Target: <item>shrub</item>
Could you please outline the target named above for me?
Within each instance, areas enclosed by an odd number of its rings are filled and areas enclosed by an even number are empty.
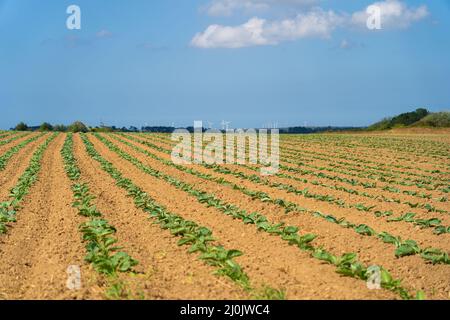
[[[418,122],[415,126],[439,127],[450,127],[450,112],[441,112],[437,113],[434,113],[430,114]]]
[[[381,121],[376,123],[372,125],[367,129],[371,130],[385,130],[390,129],[390,124],[391,118],[386,118],[382,120]]]
[[[60,124],[61,125],[55,125],[53,128],[54,131],[61,132],[65,132],[67,129],[68,128],[64,125]]]
[[[39,128],[39,131],[43,132],[48,131],[53,131],[53,126],[50,124],[46,122],[45,122],[41,124]]]
[[[27,125],[28,124],[23,123],[25,122],[19,122],[21,123],[17,124],[14,130],[19,131],[27,131],[29,129]]]
[[[68,127],[68,131],[75,133],[79,132],[83,132],[84,133],[89,131],[85,124],[79,121],[77,121],[73,123]]]
[[[426,109],[420,108],[415,111],[401,114],[395,117],[391,120],[391,126],[407,126],[411,125],[420,120],[428,115],[429,115],[429,111]]]
[[[92,130],[90,131],[94,132],[98,132],[102,133],[109,132],[114,132],[115,130],[114,131],[113,127],[102,126],[100,127],[96,126],[98,127],[92,128]]]
[[[412,125],[430,114],[428,110],[423,108],[419,108],[415,110],[416,111],[401,114],[391,118],[386,118],[370,126],[367,130],[385,130],[395,128],[399,128],[406,127]]]

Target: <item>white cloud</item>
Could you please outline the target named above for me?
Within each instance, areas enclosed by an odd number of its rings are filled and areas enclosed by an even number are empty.
[[[190,45],[201,48],[239,48],[243,47],[270,44],[268,39],[264,38],[263,33],[264,26],[266,22],[265,20],[257,18],[252,18],[246,23],[235,27],[216,25],[209,26],[203,33],[198,33],[192,40]]]
[[[269,22],[263,19],[257,18],[253,18],[241,25],[230,27],[231,26],[213,25],[209,26],[204,32],[196,34],[192,40],[190,45],[201,48],[239,48],[251,46],[270,45],[274,45],[284,41],[290,41],[302,38],[311,37],[320,37],[324,38],[329,37],[334,29],[343,22],[343,19],[332,11],[326,11],[319,9],[315,9],[306,14],[300,14],[295,18]]]
[[[267,10],[275,6],[300,6],[316,4],[317,0],[212,0],[209,4],[204,7],[204,9],[209,15],[214,16],[229,16],[237,12],[242,11],[246,13],[259,13]]]
[[[268,24],[265,30],[264,35],[270,39],[277,43],[282,41],[293,40],[309,37],[316,37],[327,38],[331,36],[331,32],[338,26],[342,24],[344,21],[342,17],[332,11],[325,11],[321,9],[315,9],[306,14],[300,14],[295,18],[272,22]]]
[[[382,29],[403,28],[407,28],[413,23],[421,20],[427,17],[429,14],[427,7],[424,5],[414,8],[408,7],[407,3],[397,0],[386,0],[373,3],[372,5],[379,7],[381,12],[381,25]],[[355,12],[352,16],[351,23],[365,28],[368,17],[366,10]]]
[[[275,45],[284,41],[291,41],[309,37],[324,38],[329,38],[334,30],[339,27],[361,26],[366,27],[368,16],[365,9],[352,14],[344,13],[336,13],[332,10],[326,11],[317,7],[306,13],[298,14],[295,18],[271,21],[256,17],[249,20],[245,23],[237,26],[211,25],[203,32],[197,33],[191,41],[192,46],[200,48],[239,48],[252,46]],[[402,1],[396,0],[386,0],[372,3],[380,8],[382,28],[386,29],[393,28],[407,28],[413,23],[423,19],[429,15],[427,7],[423,5],[416,8],[412,8]],[[213,0],[210,14],[230,14],[237,8],[245,8],[262,9],[266,6],[270,6],[276,0]],[[311,3],[317,0],[278,0],[278,2],[301,4]]]

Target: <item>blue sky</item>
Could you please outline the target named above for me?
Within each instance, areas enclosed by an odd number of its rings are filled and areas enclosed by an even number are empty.
[[[0,128],[9,128],[22,120],[33,126],[42,122],[63,123],[81,120],[91,125],[102,123],[113,125],[192,125],[194,120],[212,121],[217,128],[222,120],[231,121],[232,127],[257,127],[276,121],[280,125],[366,125],[386,116],[424,106],[434,111],[450,109],[450,0],[416,1],[385,0],[378,3],[381,9],[383,30],[368,30],[363,19],[366,8],[375,1],[299,0],[151,0],[76,0],[66,1],[0,0]],[[66,25],[66,7],[76,3],[81,9],[81,30],[67,30]]]

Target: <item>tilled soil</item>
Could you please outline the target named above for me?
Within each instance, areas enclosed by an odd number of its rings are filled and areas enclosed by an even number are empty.
[[[286,191],[273,188],[235,177],[233,175],[217,173],[210,169],[207,169],[201,166],[195,166],[195,170],[204,173],[208,173],[215,177],[222,178],[238,185],[247,187],[247,189],[265,192],[275,199],[282,199],[290,201],[308,209],[319,211],[323,213],[332,214],[338,218],[344,217],[351,222],[358,224],[367,224],[379,232],[384,231],[401,236],[405,239],[410,238],[413,233],[413,239],[420,235],[421,244],[429,247],[436,243],[439,249],[439,244],[443,243],[443,248],[448,248],[450,245],[450,234],[437,235],[433,234],[433,228],[422,229],[406,222],[386,223],[387,218],[374,216],[372,213],[358,211],[356,208],[342,208],[333,204],[293,194]],[[134,142],[134,144],[166,160],[170,160],[170,156],[141,144]],[[269,211],[281,214],[284,210],[283,208],[261,203],[259,207],[262,210],[268,209]],[[393,209],[387,203],[377,203],[378,210],[385,211]],[[424,214],[424,217],[428,216],[428,218],[437,216],[445,218],[448,222],[448,217],[444,215],[435,213]],[[195,184],[212,184],[206,180],[196,178]],[[192,180],[192,175],[182,173],[178,170],[172,168],[177,176],[188,175]],[[238,170],[250,175],[255,173],[243,167]],[[310,184],[307,189],[315,194],[316,186]],[[220,186],[216,183],[212,183],[214,189]],[[155,161],[148,157],[148,161]],[[235,201],[240,201],[238,196]],[[130,151],[134,152],[130,147]],[[244,203],[248,201],[244,199]],[[403,227],[399,228],[400,224]]]
[[[92,138],[94,145],[108,160],[113,162],[121,171],[127,172],[129,177],[138,184],[155,199],[175,212],[187,218],[204,224],[226,243],[244,252],[244,256],[238,258],[252,279],[259,280],[261,284],[267,284],[277,288],[281,287],[287,289],[288,296],[293,299],[347,299],[351,296],[366,299],[385,297],[393,297],[390,292],[368,290],[364,282],[355,279],[343,277],[334,272],[334,267],[327,265],[310,257],[308,253],[302,252],[297,248],[289,246],[286,242],[277,237],[256,231],[254,226],[244,224],[227,216],[213,208],[206,208],[194,198],[176,189],[167,183],[144,174],[131,164],[110,151],[100,142]],[[344,288],[342,283],[347,283]]]
[[[107,148],[103,143],[92,135],[87,136],[99,153],[152,198],[171,212],[211,230],[215,239],[214,244],[241,251],[243,255],[234,259],[248,275],[254,291],[248,292],[228,278],[214,274],[215,268],[201,261],[198,253],[188,254],[189,246],[178,246],[178,237],[163,229],[144,211],[135,207],[133,199],[87,153],[80,135],[74,136],[74,154],[81,171],[81,181],[87,184],[95,197],[92,201],[105,219],[117,230],[115,236],[121,249],[139,262],[133,273],[120,274],[120,281],[127,287],[129,299],[249,299],[260,293],[265,286],[285,291],[287,299],[399,299],[398,295],[386,290],[369,290],[364,281],[339,275],[333,266],[311,257],[310,253],[290,245],[277,236],[257,230],[255,226],[232,218],[216,208],[200,203],[198,199],[163,180],[145,173]],[[31,188],[17,214],[17,222],[8,224],[8,232],[0,237],[0,299],[105,299],[111,281],[95,271],[84,259],[86,252],[78,226],[87,220],[73,206],[72,182],[67,178],[60,153],[66,134],[60,134],[50,144],[44,154],[38,179]],[[354,251],[365,266],[378,265],[384,267],[412,293],[422,289],[428,299],[450,299],[450,274],[448,264],[433,265],[424,261],[419,255],[399,258],[394,257],[395,246],[384,243],[375,236],[361,236],[354,231],[313,216],[309,213],[292,212],[285,214],[282,206],[254,199],[233,188],[200,178],[153,159],[108,136],[103,136],[146,165],[191,185],[241,209],[262,214],[274,223],[282,222],[300,228],[300,234],[311,233],[318,235],[312,243],[315,247],[322,247],[336,256]],[[433,247],[449,252],[450,234],[437,235],[430,229],[421,229],[407,222],[388,223],[384,217],[377,218],[372,214],[307,198],[229,175],[217,173],[198,164],[194,169],[256,191],[266,192],[271,198],[290,201],[308,209],[332,214],[337,218],[343,217],[356,224],[366,224],[378,232],[386,231],[403,239],[414,239],[422,248]],[[417,212],[419,218],[440,217],[446,225],[450,222],[448,214],[429,213],[422,209],[409,209],[404,205],[386,203],[284,178],[270,177],[270,181],[288,184],[301,189],[307,187],[310,192],[338,197],[350,204],[361,203],[377,205],[377,211],[393,210],[397,213]],[[46,140],[47,135],[26,146],[11,158],[4,170],[0,171],[0,201],[8,200],[9,191],[16,183],[27,167],[34,151]],[[320,152],[352,150],[341,146],[333,146],[333,142],[303,142],[296,146],[292,137],[282,143],[293,149],[301,149],[303,145]],[[68,267],[74,265],[81,268],[81,288],[77,290],[67,288]],[[400,194],[391,194],[385,191],[355,187],[370,194],[390,196],[406,201],[421,202],[416,198]],[[450,140],[445,137],[433,138],[422,137],[425,148],[439,142],[442,151]],[[381,148],[382,152],[373,159],[389,155],[390,163],[408,163],[399,159],[386,148]],[[167,160],[171,156],[125,138],[129,142]],[[357,149],[365,152],[361,159],[370,159],[369,155],[376,152],[375,148],[358,145]],[[0,155],[31,136],[28,136],[0,147]],[[171,145],[149,135],[144,139],[170,150]],[[237,166],[230,166],[249,175],[256,172]],[[439,203],[433,200],[432,205],[448,210],[446,203]],[[433,165],[416,164],[423,169],[435,168]],[[326,165],[326,161],[317,161],[318,165]],[[307,180],[320,180],[306,175]],[[409,171],[422,174],[421,169]],[[322,179],[324,183],[332,184],[330,180]],[[443,194],[437,192],[430,192],[434,196]],[[446,175],[435,174],[441,179]],[[401,157],[408,153],[401,151]]]
[[[11,157],[4,169],[0,171],[0,201],[7,200],[9,194],[9,190],[15,185],[22,174],[28,165],[31,158],[33,154],[36,150],[49,136],[43,136],[30,144]]]
[[[12,224],[6,235],[0,236],[0,298],[5,299],[96,299],[102,297],[96,282],[96,276],[84,262],[84,250],[78,230],[78,226],[81,222],[75,209],[71,207],[72,199],[72,192],[70,188],[70,183],[65,174],[60,153],[64,137],[60,134],[49,146],[44,155],[42,168],[38,180],[22,204],[22,208],[17,215],[17,222]],[[82,289],[77,291],[71,291],[65,286],[68,278],[67,269],[70,265],[80,266],[82,279]]]
[[[127,192],[116,186],[115,182],[108,174],[103,171],[98,163],[87,155],[80,137],[76,136],[74,141],[76,154],[83,176],[89,184],[91,191],[97,198],[95,202],[98,208],[102,213],[104,218],[117,228],[117,236],[121,249],[140,262],[136,268],[141,274],[139,278],[141,284],[137,289],[148,299],[241,299],[250,298],[241,289],[226,279],[213,276],[214,269],[205,265],[200,261],[196,259],[196,255],[189,255],[184,248],[177,245],[178,239],[171,235],[170,231],[163,230],[150,219],[148,214],[141,210],[135,208],[133,200],[127,196]],[[128,173],[128,169],[124,173]]]
[[[30,133],[16,140],[10,142],[6,144],[0,146],[0,155],[1,155],[8,150],[14,146],[34,136],[38,135],[38,133]],[[15,134],[6,137],[0,140],[3,141],[9,140],[18,136],[22,134]]]
[[[305,174],[289,171],[282,169],[278,172],[294,177],[306,179],[310,182],[315,181],[329,185],[337,185],[369,194],[374,196],[399,199],[402,201],[408,201],[412,203],[429,203],[439,209],[447,210],[448,205],[440,202],[436,199],[446,195],[437,190],[427,190],[418,188],[415,186],[394,185],[402,191],[414,191],[420,193],[432,194],[432,199],[425,199],[408,195],[401,193],[393,193],[383,190],[383,187],[388,186],[389,183],[377,181],[373,179],[357,177],[350,174],[358,174],[358,172],[348,170],[347,175],[345,166],[338,169],[344,173],[340,173],[324,170],[324,171],[294,164],[286,162],[282,157],[280,163],[291,168],[311,171],[317,173],[323,172],[330,176],[337,176],[351,180],[354,179],[364,183],[377,183],[377,188],[365,188],[359,185],[354,186],[349,184],[324,178],[321,178],[311,174]],[[374,201],[369,198],[360,196],[350,195],[343,192],[336,192],[343,198],[350,198],[360,202],[369,203]],[[296,186],[305,186],[304,184],[292,179],[273,177],[269,177],[270,180],[275,182],[278,181]],[[308,187],[314,187],[324,193],[332,195],[335,191],[329,188],[307,184]],[[330,167],[328,162],[320,160],[313,159],[312,165],[319,167]],[[154,144],[169,150],[173,147],[161,140],[156,141],[150,141]],[[255,172],[239,166],[228,166],[250,174],[255,174]],[[449,174],[440,176],[443,181],[450,181]],[[409,206],[403,204],[398,206],[407,211]],[[408,211],[423,211],[425,209],[416,208]],[[295,156],[289,156],[289,161],[295,161]],[[399,178],[393,179],[397,181],[403,180]],[[396,207],[397,203],[392,203],[393,206]],[[355,153],[351,153],[353,157]]]
[[[236,204],[250,212],[256,211],[264,213],[268,217],[277,222],[285,222],[291,225],[299,226],[301,230],[320,235],[314,242],[334,252],[340,253],[349,252],[357,252],[363,261],[369,265],[374,264],[381,265],[389,270],[398,278],[405,279],[404,283],[412,288],[425,290],[429,298],[446,299],[450,291],[450,273],[446,265],[430,265],[418,256],[395,258],[394,253],[395,247],[389,244],[385,244],[375,237],[369,237],[358,235],[353,231],[314,217],[309,214],[290,213],[288,216],[283,213],[284,209],[274,205],[263,203],[258,200],[254,200],[233,189],[182,172],[172,167],[167,166],[130,148],[114,139],[114,142],[126,151],[148,165],[191,184],[198,186],[202,190],[213,193],[218,197],[232,203]],[[322,212],[333,213],[338,218],[342,216],[355,223],[365,223],[374,228],[379,232],[386,231],[396,235],[401,235],[403,239],[414,239],[423,247],[431,246],[446,251],[450,246],[448,233],[437,237],[428,230],[423,230],[406,223],[388,223],[382,218],[377,218],[371,215],[353,210],[338,208],[310,199],[306,199],[278,190],[263,186],[257,185],[249,181],[238,179],[232,176],[219,174],[196,165],[195,170],[208,173],[246,187],[252,190],[259,190],[267,193],[275,198],[289,200],[302,206],[306,206]],[[154,149],[135,143],[140,147],[154,154]],[[158,157],[169,158],[165,154],[158,153]]]

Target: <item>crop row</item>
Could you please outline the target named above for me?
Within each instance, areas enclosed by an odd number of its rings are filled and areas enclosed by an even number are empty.
[[[174,187],[195,197],[199,203],[201,203],[207,207],[213,207],[227,215],[240,220],[246,224],[254,224],[258,230],[277,236],[304,251],[310,252],[311,257],[327,262],[335,266],[338,273],[348,276],[363,280],[367,280],[369,275],[367,267],[358,261],[356,253],[347,253],[338,258],[323,248],[315,248],[311,243],[317,236],[310,234],[300,235],[298,227],[294,226],[286,226],[282,223],[274,224],[269,221],[265,216],[257,212],[249,213],[235,205],[226,202],[218,198],[214,195],[198,189],[193,186],[145,165],[137,159],[123,151],[111,142],[100,135],[96,134],[94,135],[107,146],[112,151],[116,153],[121,157],[135,165],[140,170],[150,175],[163,180],[174,186]],[[382,287],[397,293],[404,299],[408,299],[413,298],[406,289],[402,287],[399,280],[394,280],[387,270],[381,267],[382,273]]]
[[[304,158],[304,151],[294,153],[291,151],[289,156],[285,155],[282,157],[283,161],[300,166],[309,167],[313,169],[325,170],[363,178],[405,186],[413,186],[431,191],[443,186],[448,186],[447,181],[434,178],[431,181],[429,176],[426,180],[422,179],[418,179],[404,178],[394,174],[374,172],[366,168],[363,170],[359,168],[353,168],[345,163],[340,163],[344,165],[329,165],[330,167],[312,165],[298,160]],[[330,161],[326,158],[317,156],[313,156],[312,159]],[[349,171],[354,171],[358,173],[347,172]],[[435,181],[440,183],[432,183]],[[393,178],[399,178],[397,180]]]
[[[300,160],[303,162],[310,162],[316,160],[326,161],[328,166],[339,169],[344,169],[360,173],[363,172],[368,174],[366,175],[379,179],[388,180],[392,180],[395,178],[400,179],[400,182],[429,184],[433,181],[443,181],[439,177],[433,176],[429,173],[426,175],[409,172],[404,169],[403,171],[388,169],[381,166],[376,167],[360,163],[362,162],[353,163],[342,161],[336,161],[335,158],[344,158],[349,159],[349,156],[344,156],[340,157],[333,153],[333,159],[322,155],[318,156],[316,151],[313,155],[309,154],[313,152],[303,150],[297,151],[286,150],[284,153],[284,159],[291,159]],[[442,172],[434,169],[433,174],[441,174]],[[351,158],[355,161],[359,158]],[[406,179],[403,175],[407,175]],[[416,177],[421,179],[414,178]]]
[[[283,173],[278,173],[274,175],[281,178],[294,180],[303,183],[310,184],[348,193],[388,203],[392,203],[392,202],[409,206],[411,208],[421,208],[426,210],[429,212],[436,212],[450,214],[447,210],[439,209],[428,203],[424,204],[418,203],[414,203],[407,201],[402,201],[398,199],[385,197],[384,195],[378,196],[337,185],[329,185],[316,180],[309,181],[303,177],[303,175],[308,174],[314,175],[319,178],[325,177],[332,180],[350,184],[354,186],[359,184],[358,180],[342,178],[338,176],[331,176],[320,173],[317,174],[311,171],[307,171],[281,165],[279,166],[289,172],[302,173],[302,178],[296,176]],[[412,191],[405,191],[402,193],[412,196],[429,199],[432,196]],[[382,189],[394,193],[400,193],[400,189],[386,186]],[[377,185],[373,183],[363,183],[363,188],[373,188]],[[255,171],[259,171],[259,168],[254,166],[244,165],[242,166],[248,169]],[[363,204],[359,204],[356,206],[364,211],[364,208],[369,208],[371,207]],[[435,200],[445,203],[448,199],[445,196]],[[166,153],[170,152],[166,149],[160,149],[158,150]],[[341,201],[337,198],[337,205]]]
[[[8,144],[21,138],[25,136],[29,135],[29,133],[21,133],[23,134],[16,135],[8,139],[0,141],[0,146],[2,146]]]
[[[300,166],[305,166],[320,170],[325,170],[363,178],[405,186],[413,186],[428,190],[434,190],[441,186],[448,187],[448,180],[441,180],[435,177],[426,176],[426,180],[418,179],[403,178],[398,175],[395,175],[391,173],[383,173],[370,171],[368,166],[362,165],[355,165],[359,168],[352,168],[349,163],[336,161],[337,164],[329,164],[330,168],[323,166],[315,166],[304,162],[305,155],[305,151],[299,151],[297,152],[289,152],[291,155],[284,157],[286,162]],[[309,156],[313,159],[317,160],[330,161],[329,157],[327,154],[308,151],[308,152],[320,154]],[[357,172],[356,174],[347,171],[353,171]],[[392,178],[400,178],[400,180],[396,180]],[[434,181],[441,182],[433,184]],[[359,167],[363,166],[364,170]],[[358,158],[354,158],[356,162]],[[301,162],[297,159],[303,160]],[[345,157],[349,158],[351,157],[347,156]],[[369,184],[367,187],[371,187]],[[398,194],[398,191],[394,192]]]
[[[390,193],[399,193],[423,199],[429,199],[433,196],[429,194],[420,193],[416,191],[403,190],[403,191],[397,188],[391,187],[387,185],[383,187],[378,186],[376,182],[363,182],[353,178],[351,179],[339,176],[323,173],[324,170],[362,178],[384,182],[397,184],[405,186],[414,186],[421,188],[432,190],[434,190],[426,184],[407,182],[402,182],[396,183],[396,181],[365,174],[354,174],[335,168],[327,168],[329,167],[311,165],[304,162],[295,161],[282,156],[282,159],[286,158],[284,161],[299,167],[297,168],[281,164],[280,168],[289,172],[293,172],[301,174],[302,176],[307,175],[311,175],[319,178],[323,178],[334,181],[338,181],[353,186],[361,186],[367,189],[373,189],[377,188]],[[446,187],[439,190],[446,193],[450,192],[450,187],[447,183]],[[445,203],[448,199],[445,196],[435,200]],[[304,166],[310,167],[319,171],[300,169]],[[164,143],[171,143],[171,141],[161,137]],[[253,170],[258,170],[258,168],[253,168]],[[402,202],[405,204],[410,204],[407,202]],[[409,205],[416,207],[415,204]],[[387,197],[386,200],[391,201]],[[292,176],[288,175],[289,179]],[[426,204],[422,205],[426,207]]]
[[[2,139],[9,136],[12,136],[16,133],[14,132],[7,132],[3,131],[1,132],[0,133],[0,139]]]
[[[327,187],[335,190],[357,195],[388,203],[395,203],[407,205],[411,208],[419,208],[427,210],[429,212],[434,212],[450,214],[450,211],[439,209],[428,203],[423,204],[419,203],[412,203],[408,201],[402,201],[398,199],[388,198],[384,196],[380,197],[350,189],[340,186],[331,186],[315,181],[309,182],[307,179],[301,178],[283,173],[279,173],[275,176],[282,178],[289,179],[305,183],[310,183],[313,185],[317,185]],[[331,196],[316,194],[311,194],[306,189],[294,191],[300,194],[307,192],[309,195],[306,197],[311,197],[317,200],[330,202],[342,207],[346,207],[350,208],[353,207],[361,211],[369,212],[374,211],[375,206],[367,205],[363,203],[359,203],[354,205],[346,205],[343,200]],[[252,171],[258,171],[258,168],[246,165],[242,166]],[[277,184],[288,190],[293,190],[294,188],[285,184]],[[375,211],[378,216],[379,211]],[[391,211],[389,215],[393,214]]]
[[[428,194],[420,193],[416,191],[402,190],[388,185],[382,186],[378,186],[376,182],[363,182],[356,179],[350,179],[336,175],[331,175],[321,172],[323,170],[350,175],[347,171],[340,170],[332,168],[321,167],[317,167],[318,172],[287,166],[281,164],[280,168],[288,172],[299,174],[302,176],[309,175],[333,181],[336,181],[353,186],[361,186],[367,189],[377,189],[389,192],[389,193],[400,194],[400,193],[411,196],[423,199],[431,199],[432,195]],[[402,201],[394,198],[394,202],[405,204],[413,208],[417,207],[426,209],[431,212],[450,213],[446,210],[436,208],[430,204],[412,203],[408,201]],[[434,199],[439,202],[448,202],[448,197],[441,197]],[[441,189],[440,191],[446,193],[450,192],[450,186]],[[387,201],[385,202],[392,202],[391,198],[382,196],[378,197]],[[291,175],[285,175],[285,178],[292,179],[299,178]],[[291,162],[301,167],[304,163]],[[384,181],[390,184],[393,181]],[[256,171],[259,168],[252,168]],[[421,187],[425,187],[422,184]]]
[[[382,171],[377,174],[383,174],[386,176],[399,178],[403,175],[422,178],[427,180],[434,179],[439,179],[439,177],[434,175],[449,174],[450,173],[436,168],[432,169],[428,169],[417,166],[415,167],[396,163],[401,159],[394,159],[395,163],[374,161],[361,157],[362,153],[358,153],[358,157],[348,155],[348,151],[344,151],[340,153],[333,150],[333,157],[331,157],[325,153],[321,152],[307,150],[306,154],[302,152],[304,150],[290,149],[291,153],[300,152],[310,158],[309,160],[316,159],[327,161],[337,164],[348,166],[361,167],[368,170]],[[363,156],[373,159],[375,155],[366,154]],[[387,160],[383,154],[383,159]],[[339,159],[344,160],[346,161],[340,161]]]
[[[85,247],[87,252],[85,259],[87,262],[91,263],[96,271],[113,279],[117,278],[117,272],[133,272],[132,268],[139,263],[126,253],[118,250],[122,248],[116,246],[117,240],[114,236],[116,230],[107,220],[103,219],[101,213],[92,202],[96,198],[90,194],[88,183],[82,183],[80,171],[73,153],[73,136],[69,132],[61,150],[61,155],[64,161],[64,169],[69,179],[73,182],[72,189],[74,200],[73,207],[77,208],[79,215],[90,219],[80,225],[80,230],[86,243]],[[110,296],[119,297],[120,293],[111,294],[114,287],[110,287]]]
[[[432,158],[439,159],[448,158],[448,147],[440,143],[424,140],[399,138],[395,139],[391,137],[358,136],[352,135],[345,136],[341,135],[332,135],[319,137],[318,135],[312,135],[307,137],[302,137],[303,140],[316,142],[320,141],[337,146],[348,147],[361,147],[379,150],[386,149],[389,151],[395,151],[396,153],[403,152],[409,155],[423,156],[425,155]],[[426,148],[422,146],[427,145]]]
[[[330,203],[338,206],[342,208],[354,208],[359,211],[368,212],[374,212],[374,215],[378,217],[384,217],[393,215],[393,211],[386,212],[376,211],[374,206],[369,206],[362,203],[354,204],[346,204],[343,200],[327,195],[323,195],[312,193],[307,189],[300,190],[290,185],[280,183],[270,182],[269,180],[261,178],[260,176],[256,174],[248,175],[240,171],[234,170],[217,165],[204,165],[204,167],[211,169],[218,173],[232,175],[241,179],[245,179],[258,184],[281,190],[307,198],[310,198],[318,201]],[[442,225],[441,220],[437,218],[423,219],[413,219],[410,215],[408,219],[403,221],[416,224],[423,228],[434,228],[434,232],[439,235],[450,231],[450,228]],[[127,135],[128,138],[155,149],[166,154],[170,154],[170,151],[161,147],[155,145],[147,141],[137,140],[131,136]],[[425,207],[429,212],[438,210],[430,205],[425,205]],[[280,177],[287,178],[290,176],[283,174],[275,174]],[[254,168],[243,164],[242,166],[249,169],[258,170]],[[391,221],[395,221],[393,218]]]
[[[358,157],[349,155],[348,150],[338,150],[333,147],[333,159],[329,159],[329,154],[323,152],[313,151],[306,148],[298,148],[303,146],[303,145],[284,143],[281,145],[285,147],[286,151],[294,153],[302,152],[303,155],[314,156],[324,156],[330,160],[341,159],[357,163],[358,164],[362,163],[368,165],[373,165],[378,170],[390,170],[398,173],[416,175],[412,172],[407,172],[403,170],[414,170],[432,174],[441,173],[446,173],[439,170],[431,170],[423,168],[404,165],[402,164],[386,162],[386,155],[378,161],[372,161],[377,155],[373,153],[372,154],[357,150]],[[410,157],[398,157],[397,154],[393,160],[397,161],[399,160],[410,161]],[[402,169],[402,171],[391,169],[387,167]],[[427,176],[418,174],[426,179]],[[342,164],[350,164],[352,163],[344,162]],[[372,159],[370,161],[366,158]],[[311,145],[306,145],[307,147]]]
[[[353,146],[350,141],[343,145],[346,149],[343,154],[334,148],[333,149],[333,158],[339,158],[346,159],[360,163],[374,164],[378,166],[390,166],[403,169],[412,169],[434,174],[435,173],[440,173],[445,174],[449,172],[443,172],[439,170],[431,170],[414,167],[406,166],[400,164],[390,163],[386,163],[386,159],[389,155],[383,155],[381,162],[372,161],[379,154],[379,150],[375,153],[366,154],[371,160],[356,158],[349,156],[348,148]],[[298,152],[300,146],[302,149],[302,154],[309,153],[330,156],[326,153],[318,153],[308,149],[312,145],[317,146],[321,146],[319,142],[322,138],[317,139],[315,135],[305,135],[301,136],[295,135],[294,137],[287,135],[281,135],[281,143],[280,147],[289,151],[290,149]],[[398,157],[397,153],[395,158],[396,162],[400,159],[410,162],[411,160],[411,153],[403,157]],[[152,134],[152,137],[167,139],[168,135],[166,134]],[[437,167],[447,168],[450,166],[443,166],[441,162],[433,165]],[[288,141],[295,141],[293,148],[286,148],[286,146],[291,146],[292,144]],[[360,149],[357,149],[358,155],[364,154]],[[322,146],[322,147],[328,150],[331,145]],[[413,163],[417,164],[418,160],[416,158]],[[429,159],[423,162],[429,164]],[[356,152],[351,152],[349,153],[353,154]]]
[[[238,190],[253,199],[257,199],[264,203],[270,203],[282,207],[286,213],[293,212],[301,212],[308,213],[316,217],[322,218],[329,222],[335,223],[342,227],[353,229],[356,233],[367,236],[376,236],[384,242],[396,245],[395,256],[399,257],[416,254],[421,254],[422,258],[435,264],[440,263],[449,264],[448,254],[438,249],[430,248],[420,249],[415,241],[411,240],[402,241],[399,237],[395,237],[401,241],[397,242],[384,241],[386,232],[377,232],[369,226],[365,224],[355,224],[343,218],[337,218],[329,214],[323,214],[320,212],[301,207],[294,203],[281,199],[274,199],[264,192],[250,190],[240,185],[234,184],[222,178],[214,177],[208,174],[201,173],[193,169],[174,164],[128,142],[122,139],[117,138],[113,136],[117,140],[127,145],[135,150],[167,165],[205,180],[212,181],[216,183],[230,187],[235,190]],[[144,145],[152,144],[131,137],[128,138]],[[415,250],[405,250],[411,246]],[[214,168],[212,165],[205,165],[205,167]],[[218,166],[214,169],[223,169]],[[257,175],[256,178],[259,179]]]
[[[347,204],[344,200],[328,195],[323,195],[310,192],[307,188],[301,190],[287,184],[275,182],[271,182],[268,180],[262,178],[256,174],[248,175],[240,171],[233,170],[216,165],[208,165],[208,167],[216,172],[224,174],[229,174],[239,178],[248,180],[252,182],[285,191],[302,197],[316,200],[316,201],[329,203],[344,208],[353,208],[363,212],[371,212],[378,217],[383,217],[393,215],[392,211],[386,212],[382,212],[378,210],[375,210],[376,206],[367,205],[363,203],[351,204]],[[441,220],[437,218],[423,219],[413,219],[416,213],[408,213],[409,219],[393,218],[388,219],[387,221],[404,221],[408,223],[413,223],[420,226],[422,228],[434,228],[434,232],[439,235],[440,234],[446,233],[449,228],[441,224]],[[439,210],[428,204],[422,206],[430,212],[437,212],[444,213],[443,210]]]
[[[180,216],[170,212],[163,206],[159,204],[130,180],[123,177],[122,173],[96,151],[93,145],[84,134],[82,138],[85,145],[87,153],[95,160],[101,164],[102,169],[110,175],[116,182],[118,186],[128,191],[128,195],[133,198],[136,206],[149,214],[161,228],[170,230],[173,235],[179,237],[178,246],[189,246],[188,253],[200,253],[199,259],[209,265],[217,268],[215,274],[227,277],[256,297],[261,297],[261,291],[265,298],[279,299],[284,297],[284,292],[268,287],[261,289],[252,288],[248,275],[244,272],[242,268],[233,258],[243,255],[243,252],[234,249],[228,250],[222,246],[217,244],[211,230],[192,221],[186,220]]]
[[[17,153],[26,146],[31,143],[35,141],[44,135],[44,133],[41,134],[33,137],[32,137],[9,149],[9,150],[0,156],[0,171],[4,170],[7,164],[11,157]]]
[[[9,201],[1,202],[0,205],[0,234],[7,232],[7,224],[16,221],[16,213],[20,208],[20,204],[29,191],[32,185],[37,181],[39,172],[40,172],[42,166],[41,161],[44,153],[51,141],[55,138],[57,134],[53,134],[41,145],[38,148],[33,155],[28,166],[23,174],[22,174],[17,183],[10,191],[9,197]]]

